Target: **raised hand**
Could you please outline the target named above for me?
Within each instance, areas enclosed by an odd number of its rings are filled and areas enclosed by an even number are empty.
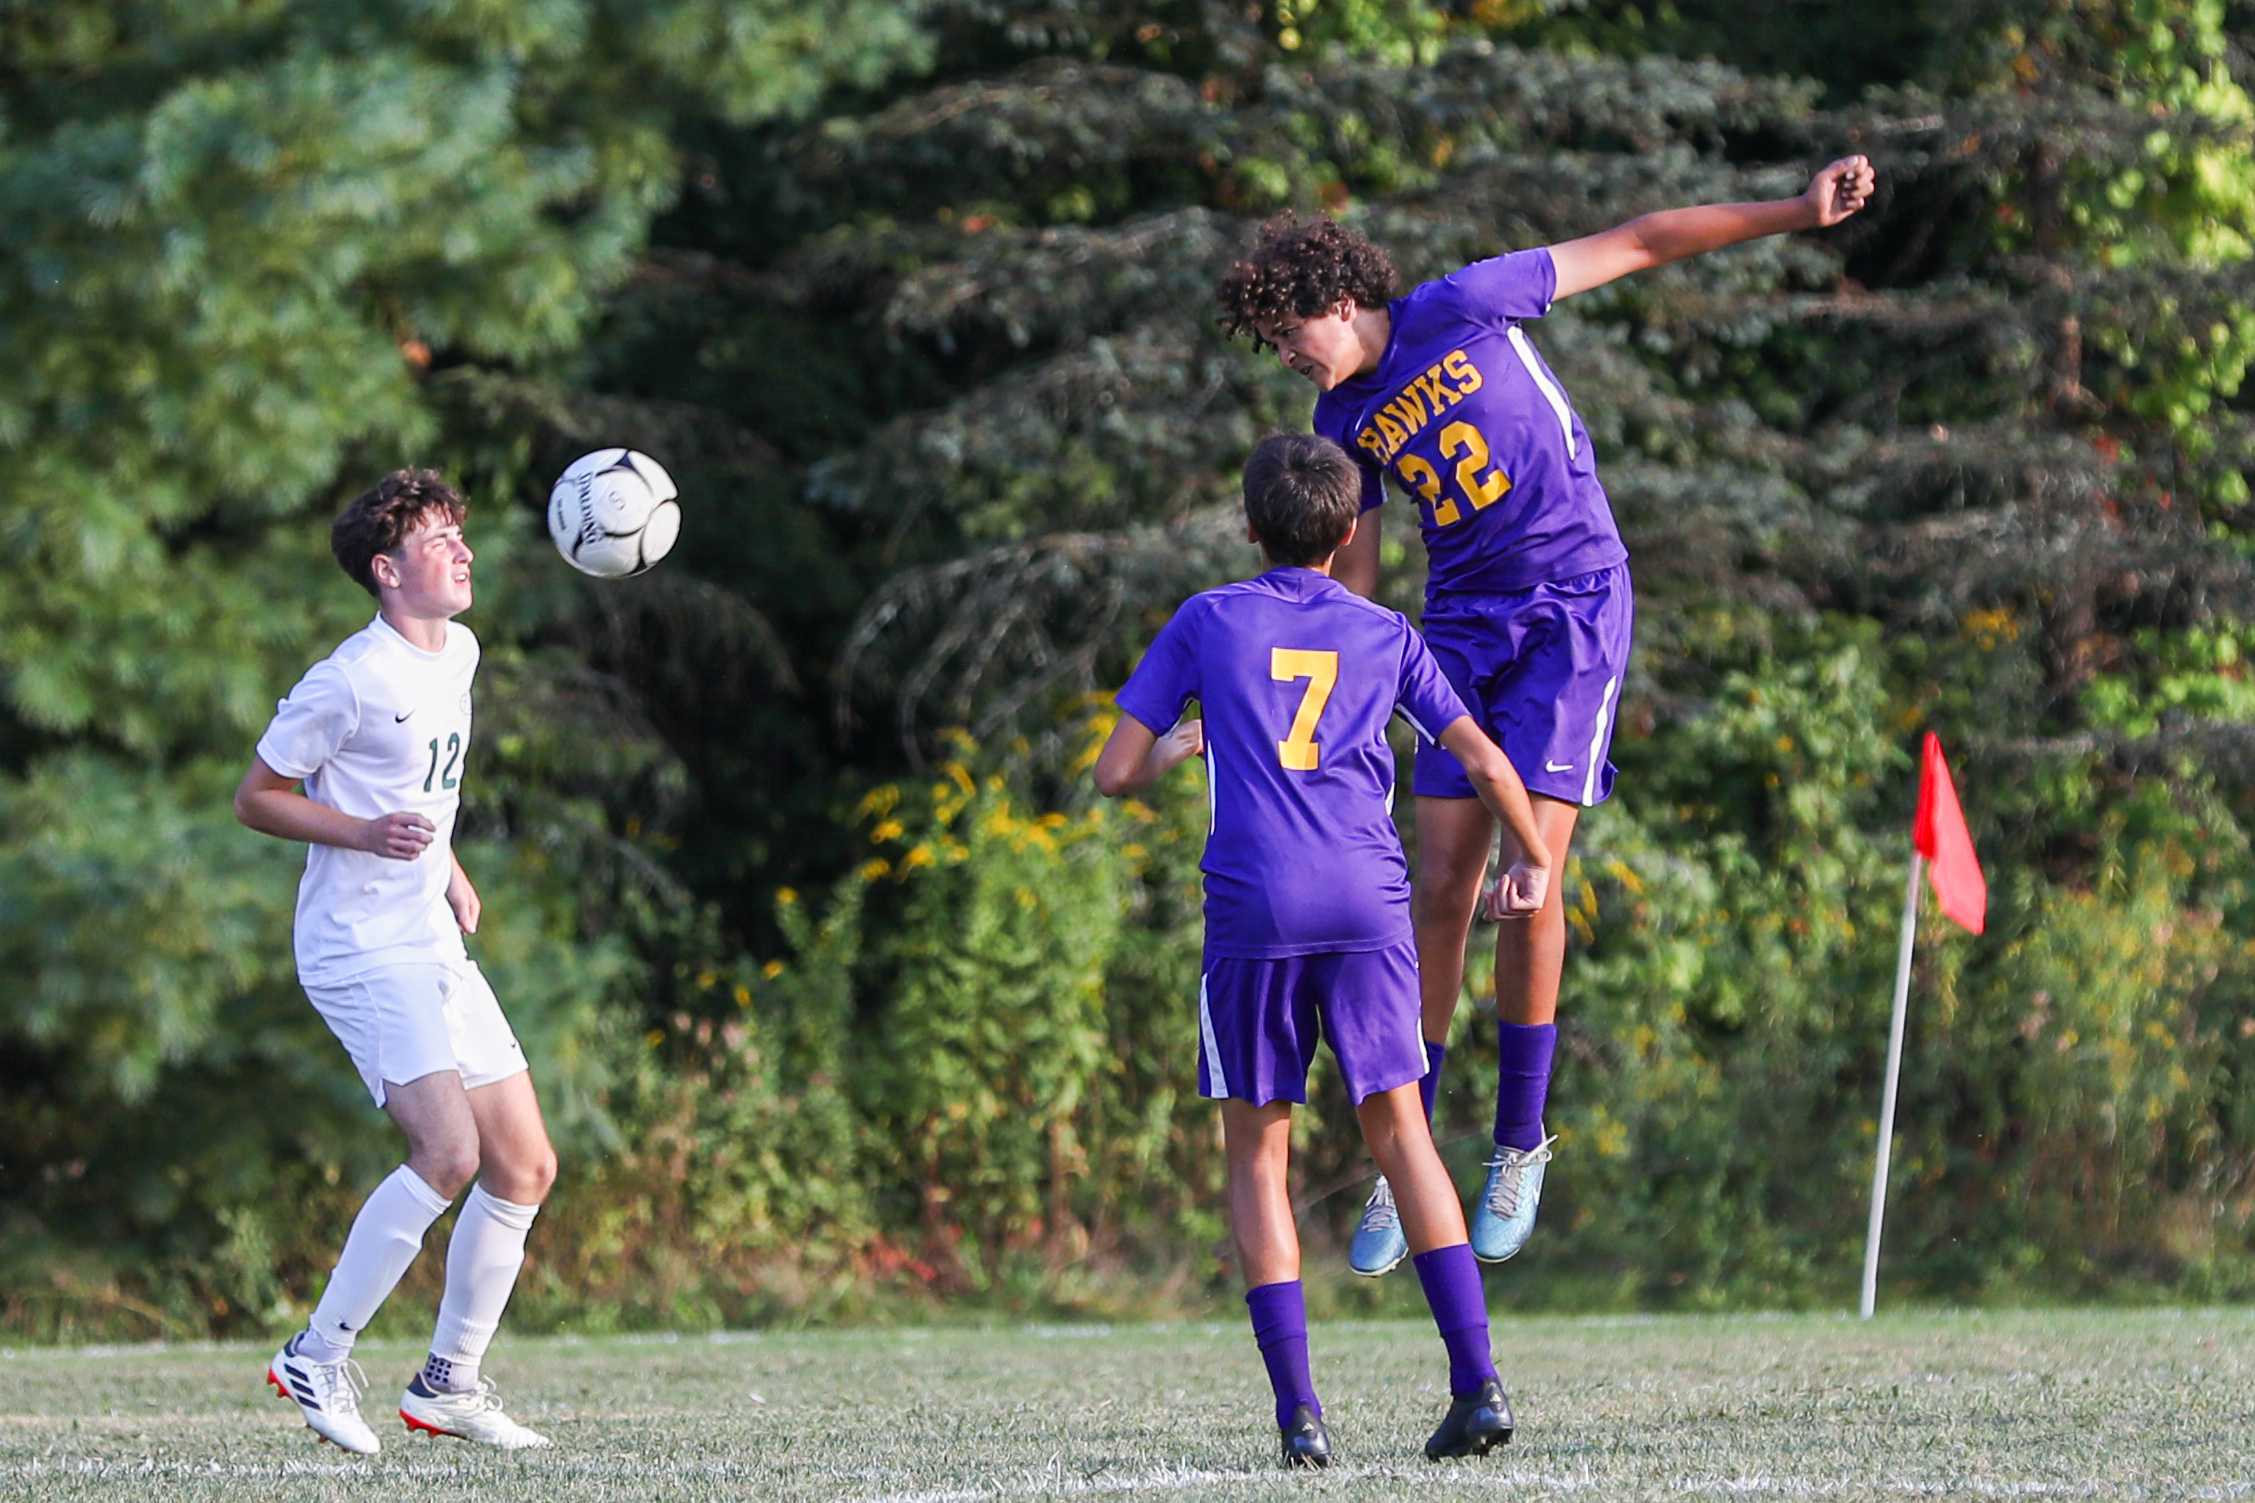
[[[435,833],[435,825],[425,816],[411,812],[395,812],[365,821],[360,849],[391,859],[412,860],[420,856],[429,845]]]
[[[1876,173],[1868,158],[1861,155],[1852,155],[1829,164],[1815,175],[1803,196],[1820,228],[1840,223],[1864,207],[1875,187]]]

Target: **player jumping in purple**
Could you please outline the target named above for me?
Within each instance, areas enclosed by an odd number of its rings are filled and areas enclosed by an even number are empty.
[[[1500,878],[1489,905],[1499,918],[1539,911],[1551,869],[1525,792],[1503,753],[1481,732],[1405,617],[1353,595],[1329,576],[1334,556],[1358,525],[1360,482],[1353,461],[1333,442],[1310,435],[1275,435],[1257,447],[1244,472],[1247,528],[1271,567],[1258,578],[1195,595],[1172,616],[1117,697],[1122,713],[1093,770],[1098,790],[1113,797],[1146,787],[1192,755],[1205,756],[1212,824],[1203,858],[1206,930],[1199,1003],[1201,1094],[1220,1101],[1233,1228],[1257,1342],[1271,1379],[1285,1464],[1327,1465],[1331,1449],[1311,1375],[1297,1236],[1287,1180],[1292,1105],[1304,1102],[1318,1036],[1329,1043],[1371,1152],[1398,1186],[1407,1242],[1449,1356],[1451,1407],[1425,1447],[1429,1458],[1483,1454],[1512,1435],[1512,1409],[1493,1362],[1484,1294],[1458,1199],[1432,1143],[1420,1090],[1419,990],[1406,861],[1390,814],[1396,767],[1384,731],[1396,712],[1458,755],[1470,786],[1515,835],[1526,855]],[[1181,719],[1191,699],[1203,718]]]
[[[1564,298],[1636,272],[1769,235],[1834,226],[1864,207],[1876,182],[1870,162],[1854,155],[1825,166],[1797,198],[1653,212],[1599,234],[1484,260],[1395,298],[1396,272],[1383,249],[1326,217],[1268,224],[1254,252],[1229,270],[1218,293],[1226,330],[1247,335],[1320,389],[1312,426],[1345,447],[1361,467],[1363,524],[1339,556],[1334,577],[1366,597],[1376,588],[1385,475],[1416,497],[1430,562],[1422,631],[1448,679],[1525,780],[1548,851],[1564,863],[1580,811],[1609,797],[1615,773],[1608,756],[1630,647],[1634,603],[1625,550],[1596,470],[1589,433],[1521,326]],[[1471,1227],[1472,1247],[1487,1262],[1514,1256],[1533,1231],[1551,1140],[1544,1131],[1566,931],[1560,881],[1532,922],[1500,926],[1495,967],[1500,1056],[1493,1153]],[[1417,751],[1415,913],[1430,1110],[1462,984],[1465,946],[1496,826],[1449,750],[1425,743]],[[1407,1255],[1391,1185],[1380,1176],[1349,1254],[1355,1272],[1376,1276]],[[1508,866],[1521,847],[1506,829],[1500,857]]]

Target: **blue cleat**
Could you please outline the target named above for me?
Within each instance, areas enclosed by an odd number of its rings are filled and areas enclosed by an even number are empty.
[[[1475,1209],[1469,1239],[1476,1257],[1485,1262],[1502,1262],[1523,1249],[1535,1226],[1545,1172],[1555,1137],[1547,1137],[1533,1150],[1517,1150],[1498,1145],[1487,1165],[1488,1177]]]
[[[1381,1174],[1377,1180],[1349,1249],[1349,1266],[1358,1276],[1377,1277],[1391,1271],[1407,1256],[1409,1250],[1389,1183]]]

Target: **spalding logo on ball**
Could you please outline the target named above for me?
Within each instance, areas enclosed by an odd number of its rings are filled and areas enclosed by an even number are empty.
[[[552,539],[565,560],[584,573],[603,578],[624,578],[645,571],[669,553],[678,536],[681,518],[676,487],[663,467],[644,453],[622,448],[607,448],[584,455],[565,470],[552,489],[546,516]]]

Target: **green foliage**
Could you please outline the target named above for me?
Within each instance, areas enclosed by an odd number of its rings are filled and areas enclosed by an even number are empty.
[[[1232,508],[1235,467],[1262,432],[1304,423],[1308,390],[1212,327],[1210,286],[1265,214],[1329,208],[1381,239],[1411,278],[1683,203],[1791,194],[1832,154],[1874,155],[1883,199],[1841,231],[1749,245],[1571,299],[1534,332],[1577,397],[1637,564],[1640,650],[1623,698],[1617,799],[1586,821],[1576,870],[1554,1204],[1513,1297],[1616,1304],[1835,1301],[1851,1283],[1918,730],[1948,739],[1997,893],[1988,937],[1928,937],[1907,1087],[1890,1277],[1948,1297],[2248,1288],[2255,750],[2240,654],[2255,601],[2247,14],[2214,0],[1804,5],[932,0],[931,4],[574,0],[383,6],[18,6],[0,21],[0,342],[0,537],[0,950],[26,979],[0,1006],[0,1279],[13,1325],[226,1330],[286,1321],[390,1151],[288,978],[288,852],[230,824],[225,793],[272,698],[367,611],[324,559],[320,518],[378,471],[433,456],[472,485],[486,659],[463,842],[490,916],[478,946],[528,1042],[573,1163],[526,1280],[525,1320],[634,1326],[872,1313],[945,1295],[1111,1309],[1226,1282],[1211,1111],[1193,1098],[1201,804],[1192,774],[1097,817],[1082,782],[1092,710],[1183,594],[1256,567]],[[660,453],[682,481],[691,525],[649,579],[585,586],[547,556],[533,512],[564,460],[614,441]],[[1336,1082],[1320,1071],[1299,1150],[1311,1248],[1343,1227],[1363,1165]],[[1491,1046],[1467,1020],[1443,1107],[1449,1152],[1478,1142]],[[1403,518],[1386,520],[1384,597],[1414,607],[1423,557]]]
[[[8,791],[5,894],[8,969],[25,982],[15,989],[12,1020],[28,1042],[66,1055],[85,1076],[80,1088],[133,1101],[146,1098],[166,1066],[178,1063],[203,1041],[228,998],[287,973],[286,929],[269,897],[293,872],[292,852],[258,842],[222,815],[226,769],[170,785],[150,780],[103,758],[83,754],[49,761]]]
[[[1559,1176],[1561,1238],[1537,1250],[1548,1275],[1525,1298],[1577,1298],[1797,1303],[1843,1286],[1870,1148],[1872,1040],[1883,1037],[1901,881],[1897,843],[1884,837],[1903,755],[1871,714],[1887,693],[1870,645],[1817,639],[1789,644],[1724,678],[1710,714],[1624,756],[1624,775],[1647,779],[1647,797],[1594,813],[1583,837],[1570,920],[1588,948],[1571,963],[1561,1004],[1563,1068],[1556,1124],[1576,1172]]]
[[[324,521],[340,498],[441,441],[432,367],[555,359],[575,345],[603,295],[624,279],[679,178],[670,124],[696,110],[744,122],[803,107],[839,80],[872,81],[921,47],[909,6],[449,2],[409,7],[285,3],[13,6],[0,19],[0,324],[0,459],[0,874],[0,946],[22,980],[0,1004],[0,1263],[10,1281],[55,1272],[62,1295],[23,1308],[35,1329],[78,1300],[146,1321],[110,1280],[119,1270],[183,1319],[260,1325],[315,1276],[383,1141],[333,1056],[288,973],[288,900],[298,853],[237,828],[227,798],[274,699],[369,610],[326,556]],[[617,932],[653,889],[608,827],[609,802],[664,792],[666,759],[588,687],[585,660],[508,650],[556,619],[533,592],[489,589],[486,717],[501,745],[473,759],[464,855],[490,905],[479,945],[548,1084],[550,1116],[581,1153],[617,1139],[609,1105],[617,998],[644,965]],[[540,761],[518,724],[558,707],[577,711],[602,742]],[[472,520],[503,574],[522,526],[501,491]]]
[[[1076,821],[1055,813],[1034,818],[1018,813],[1002,777],[977,782],[962,763],[950,761],[930,790],[904,807],[889,784],[863,804],[902,871],[916,874],[882,951],[887,1003],[876,1021],[887,1055],[862,1076],[864,1108],[916,1187],[926,1224],[943,1239],[962,1226],[989,1248],[1067,1237],[1072,1180],[1086,1158],[1074,1129],[1103,1059],[1103,973],[1120,933],[1120,861],[1099,811]],[[957,1254],[970,1285],[986,1283],[986,1270]]]
[[[2044,894],[1994,964],[1944,979],[1915,1109],[1930,1125],[1905,1173],[1911,1185],[1931,1183],[1955,1200],[1946,1223],[1918,1233],[1944,1287],[2101,1289],[2125,1273],[2149,1278],[2191,1275],[2217,1293],[2247,1288],[2246,1120],[2234,1097],[2248,1060],[2240,1018],[2247,977],[2248,945],[2188,899],[2190,867],[2182,851],[2162,848],[2116,856],[2092,891]],[[1978,1260],[1939,1242],[1944,1230],[1987,1253]]]
[[[2165,642],[2156,631],[2141,632],[2135,641],[2142,674],[2112,673],[2095,676],[2084,693],[2091,721],[2140,738],[2152,735],[2167,720],[2189,717],[2240,722],[2255,720],[2255,689],[2248,684],[2238,632],[2229,627],[2193,628]]]
[[[1203,800],[1194,786],[1111,813],[1026,815],[977,748],[961,741],[930,782],[880,785],[863,800],[856,822],[874,850],[815,903],[786,888],[774,899],[789,958],[688,977],[694,1005],[657,1026],[614,1102],[639,1134],[557,1213],[559,1255],[535,1265],[527,1319],[617,1324],[738,1322],[778,1315],[852,1316],[943,1295],[1113,1303],[1134,1294],[1116,1281],[1119,1262],[1182,1261],[1178,1237],[1215,1238],[1210,1122],[1181,1077],[1194,1066],[1195,914]],[[1131,949],[1120,942],[1132,918],[1162,923],[1167,937]]]

